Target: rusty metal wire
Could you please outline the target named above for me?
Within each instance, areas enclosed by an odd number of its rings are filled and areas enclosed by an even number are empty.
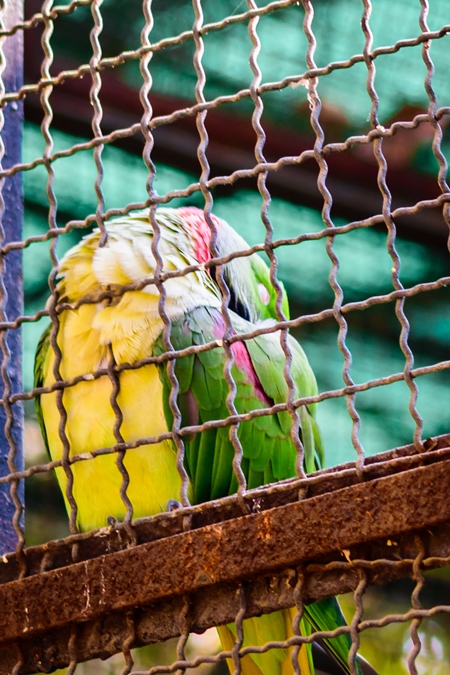
[[[297,408],[333,398],[339,398],[368,390],[374,387],[384,386],[397,382],[404,381],[405,377],[404,371],[387,376],[367,381],[359,385],[354,385],[324,392],[315,396],[299,398],[293,401],[293,406]],[[210,429],[225,427],[262,416],[272,415],[289,409],[287,404],[278,404],[267,408],[257,409],[245,414],[235,414],[220,420],[213,420],[200,425],[195,425],[183,427],[177,432],[180,437]],[[87,453],[71,455],[69,459],[70,465],[79,461],[85,461],[101,455],[116,453],[173,438],[173,432],[167,432],[156,436],[142,438],[134,442],[118,443],[111,447],[95,449]],[[57,382],[50,387],[37,389],[27,394],[19,395],[13,400],[31,400],[38,394],[60,391],[68,386],[74,386],[77,382],[94,379],[109,374],[107,369],[97,370],[94,376],[82,376],[69,381]],[[4,476],[0,477],[0,484],[8,483],[17,479],[29,477],[34,474],[45,472],[63,465],[63,460],[55,460],[45,464],[37,465],[25,470],[13,472]],[[423,376],[450,369],[450,360],[437,363],[431,366],[418,368],[411,371],[411,377]],[[185,356],[200,351],[208,351],[214,343],[208,343],[201,349],[187,349],[165,354],[160,358],[160,362]],[[159,362],[155,357],[151,357],[136,362],[133,367],[138,368],[145,364]],[[127,369],[125,365],[120,370]]]
[[[261,44],[257,31],[257,27],[259,19],[255,17],[249,21],[248,29],[252,44],[252,50],[250,56],[250,65],[254,75],[251,87],[251,97],[254,104],[254,112],[252,116],[252,125],[257,137],[255,148],[255,160],[257,164],[265,164],[266,160],[264,156],[265,133],[261,121],[264,109],[263,101],[258,92],[262,79],[262,73],[257,60],[261,48]],[[273,229],[269,215],[271,196],[267,186],[268,172],[258,173],[257,186],[263,200],[261,211],[261,220],[266,228],[265,245],[264,249],[270,261],[270,281],[276,292],[276,317],[279,322],[286,320],[282,307],[283,292],[277,277],[278,262],[272,246],[273,236]],[[304,467],[304,448],[299,434],[300,422],[298,411],[294,404],[295,386],[291,373],[292,357],[287,341],[288,330],[283,328],[280,332],[280,344],[285,357],[285,362],[283,375],[288,388],[287,399],[287,410],[292,418],[291,436],[296,452],[296,470],[299,477],[305,476]],[[255,3],[248,1],[251,9],[255,7]]]
[[[364,54],[356,54],[344,61],[333,62],[324,67],[306,71],[300,75],[290,76],[278,82],[264,84],[259,89],[259,93],[277,90],[300,83],[306,79],[327,75],[335,70],[351,67],[357,63],[364,62]],[[187,31],[175,37],[158,42],[146,48],[122,53],[116,57],[102,60],[98,65],[99,69],[106,67],[116,67],[131,59],[139,59],[148,51],[155,52],[171,46],[175,46],[193,37],[193,31]],[[58,85],[70,78],[77,78],[89,72],[89,66],[84,65],[75,70],[62,71],[57,77],[45,77],[37,85],[25,85],[15,92],[5,94],[3,99],[4,103],[23,98],[31,93],[38,92],[41,88],[51,85]],[[373,50],[370,55],[372,60],[382,55],[395,53],[403,48],[413,47],[431,40],[439,39],[450,33],[450,25],[446,25],[435,31],[422,32],[415,38],[398,40],[395,44],[385,47],[380,47]],[[160,117],[156,123],[164,124],[187,115],[193,115],[218,104],[231,103],[251,96],[250,89],[244,89],[231,96],[221,96],[214,101],[202,103],[179,111],[173,115]],[[298,0],[286,0],[286,2],[274,2],[261,9],[234,16],[204,27],[203,32],[206,33],[210,30],[221,30],[232,23],[237,23],[253,16],[270,13],[275,9],[295,4]],[[44,23],[46,18],[43,14]]]
[[[438,184],[441,191],[444,194],[449,192],[449,187],[446,179],[448,167],[446,159],[441,149],[442,131],[436,116],[437,110],[437,97],[432,83],[434,72],[434,65],[430,55],[431,46],[431,42],[424,42],[422,48],[422,57],[427,69],[427,73],[424,85],[430,102],[428,112],[429,120],[434,130],[434,135],[432,147],[435,156],[439,166],[438,179]],[[428,29],[427,18],[429,10],[429,4],[427,0],[421,0],[421,5],[422,9],[420,15],[419,22],[421,30],[425,31]],[[450,229],[450,220],[449,209],[444,204],[443,211],[443,216]]]
[[[60,16],[73,13],[78,7],[91,4],[93,0],[73,0],[67,5],[63,5],[55,6],[47,11],[39,12],[33,15],[29,20],[17,23],[8,29],[2,28],[0,35],[2,37],[13,36],[16,32],[36,27],[39,23],[44,22],[46,18],[53,20],[57,19]]]
[[[0,128],[4,106],[38,94],[43,114],[41,130],[45,145],[42,156],[0,170],[0,181],[44,166],[47,173],[48,231],[1,244],[2,258],[38,243],[50,242],[50,301],[33,314],[10,317],[0,310],[0,345],[4,391],[1,401],[7,420],[6,436],[10,446],[9,473],[0,477],[0,485],[10,485],[15,507],[14,524],[18,541],[15,555],[4,559],[19,571],[2,583],[6,585],[65,571],[88,569],[91,560],[119,556],[133,547],[139,557],[141,546],[173,537],[191,543],[201,527],[218,529],[236,517],[246,522],[263,511],[271,517],[264,500],[274,500],[269,508],[285,508],[336,491],[359,487],[448,460],[448,438],[437,449],[422,438],[423,421],[418,409],[418,378],[450,370],[450,359],[415,368],[405,303],[410,298],[450,286],[450,276],[408,286],[402,283],[396,221],[438,208],[450,228],[450,191],[447,179],[448,162],[442,149],[444,121],[450,117],[450,106],[438,105],[431,48],[450,33],[450,24],[430,31],[428,0],[419,0],[417,36],[375,48],[371,23],[372,1],[362,0],[363,52],[319,67],[316,62],[317,37],[314,28],[314,1],[279,0],[258,6],[254,0],[247,0],[247,10],[205,24],[202,0],[192,0],[193,29],[151,42],[155,21],[151,0],[142,1],[143,26],[138,47],[104,58],[101,45],[103,26],[102,0],[73,0],[65,5],[53,5],[53,0],[43,0],[41,11],[12,26],[0,25],[0,36],[4,41],[17,33],[41,28],[43,56],[40,79],[11,91],[0,90]],[[203,665],[215,666],[226,660],[235,675],[244,672],[243,656],[290,648],[293,673],[300,675],[299,655],[302,646],[345,633],[350,636],[349,673],[357,675],[357,659],[365,631],[395,624],[409,625],[411,648],[404,661],[411,674],[418,675],[423,644],[422,623],[438,614],[450,614],[450,605],[436,605],[425,610],[420,601],[426,585],[425,571],[450,564],[448,545],[434,550],[426,539],[428,523],[405,525],[405,539],[398,553],[384,528],[369,543],[363,538],[332,557],[330,552],[277,569],[285,588],[269,609],[296,607],[290,637],[257,645],[246,642],[244,619],[265,611],[262,586],[271,586],[273,570],[237,581],[220,622],[234,622],[234,647],[211,654],[192,655],[188,648],[191,631],[212,626],[220,611],[213,607],[207,619],[198,620],[195,592],[203,580],[200,573],[176,601],[176,627],[164,625],[164,638],[149,631],[144,638],[141,622],[144,604],[123,600],[124,619],[111,644],[98,647],[101,657],[119,652],[123,655],[121,675],[182,674]],[[65,379],[66,358],[58,341],[61,315],[87,305],[118,302],[125,294],[152,286],[156,287],[165,353],[126,363],[116,362],[110,345],[108,362],[94,371]],[[154,276],[74,300],[58,296],[58,242],[71,232],[95,225],[101,231],[99,247],[107,244],[106,220],[146,207],[153,230],[152,252],[156,262]],[[134,520],[127,460],[137,448],[170,440],[174,444],[181,481],[180,512],[151,519],[158,532],[145,540],[143,524]],[[248,491],[242,464],[244,454],[238,431],[241,423],[287,411],[292,418],[291,437],[297,453],[297,478],[287,485]],[[179,350],[173,349],[166,281],[213,269],[221,295],[221,311],[225,326],[223,339]],[[403,455],[394,453],[375,464],[367,457],[360,438],[361,416],[356,403],[358,393],[404,381],[409,389],[409,412],[414,424],[413,446]],[[239,415],[235,402],[237,389],[233,376],[233,345],[278,332],[288,393],[286,401]],[[277,275],[279,248],[324,239],[330,264],[329,283],[334,296],[332,306],[290,319],[282,312],[283,291]],[[311,404],[344,397],[352,426],[351,439],[356,455],[356,463],[310,477],[305,474],[299,410]],[[399,132],[412,131],[428,123],[433,129],[432,151],[437,163],[438,196],[393,208],[385,143]],[[121,374],[151,364],[165,364],[171,388],[169,404],[173,417],[173,427],[158,435],[127,441],[122,430],[124,414],[119,404]],[[234,451],[233,468],[238,494],[205,507],[190,506],[184,444],[190,435],[227,427]],[[342,385],[311,396],[296,397],[287,333],[294,328],[333,319],[338,331],[337,345],[342,359]],[[357,383],[352,372],[352,353],[348,343],[349,318],[376,306],[395,307],[404,370]],[[384,226],[391,265],[392,291],[347,303],[341,283],[336,242],[353,231]],[[175,370],[177,360],[220,347],[225,351],[224,379],[228,387],[226,418],[183,427],[178,401],[179,385]],[[23,506],[17,492],[19,481],[57,469],[64,470],[71,536],[63,541],[48,542],[42,550],[27,549],[21,521]],[[323,229],[276,239],[270,213],[270,179],[282,169],[304,166],[311,159],[318,166],[317,189],[321,197]],[[376,88],[377,58],[421,45],[426,72],[424,86],[429,102],[428,111],[383,127],[379,120],[380,96]],[[210,261],[165,272],[155,209],[177,198],[203,197],[205,219],[211,231]],[[120,495],[126,511],[123,524],[115,523],[99,534],[78,532],[73,465],[113,454],[121,477]],[[328,168],[339,153],[371,145],[378,170],[377,183],[382,205],[380,212],[342,225],[335,224]],[[263,251],[270,261],[270,279],[276,295],[276,322],[258,325],[244,334],[234,334],[229,307],[231,295],[224,274],[225,263]],[[367,70],[366,88],[370,101],[370,130],[341,141],[326,142],[319,89],[322,78],[363,63]],[[264,242],[222,257],[218,254],[213,189],[230,186],[254,178],[261,198],[261,221],[265,231]],[[13,404],[55,392],[62,452],[61,459],[41,462],[19,471],[14,461],[17,450],[9,430],[14,418]],[[14,394],[8,384],[7,332],[45,317],[51,320],[50,344],[54,354],[54,384]],[[314,135],[310,149],[267,161],[264,95],[296,86],[306,87],[310,111],[310,125]],[[82,452],[72,447],[68,434],[67,391],[79,384],[106,377],[111,383],[110,405],[114,414],[113,445]],[[185,187],[158,194],[155,188],[154,130],[194,117],[198,135],[199,179]],[[237,166],[222,175],[212,175],[209,157],[208,114],[240,101],[252,102],[251,124],[255,138],[252,166]],[[260,57],[264,46],[259,29],[263,18],[297,5],[302,6],[306,69],[272,82],[264,81]],[[250,78],[247,86],[230,94],[207,98],[206,36],[239,24],[248,26]],[[104,190],[104,148],[133,137],[144,139],[143,160],[148,172],[146,200],[106,209]],[[193,101],[170,113],[155,115],[152,105],[152,59],[156,53],[191,43],[196,81]],[[59,161],[88,151],[94,156],[96,211],[59,227],[54,173]],[[89,75],[92,137],[63,150],[54,150],[52,94],[60,85]],[[109,129],[102,101],[103,73],[132,62],[140,62],[142,119],[123,128]],[[331,630],[300,634],[306,604],[327,595],[310,589],[327,575],[340,588],[336,579],[345,577],[355,605],[347,625]],[[56,71],[52,43],[54,26],[61,17],[69,18],[85,8],[92,14],[91,59],[75,68]],[[366,597],[372,584],[407,576],[415,583],[408,610],[365,619]],[[68,675],[76,672],[80,654],[98,655],[93,647],[85,650],[84,620],[91,619],[88,595],[83,621],[66,624],[68,631],[46,667],[67,667]],[[131,651],[135,646],[178,635],[172,662],[141,667]],[[7,654],[13,664],[7,672],[32,673],[25,632],[36,628],[31,624]],[[7,292],[0,269],[0,304],[3,309]],[[275,502],[287,490],[295,491],[286,503]],[[431,527],[449,525],[444,517]],[[362,546],[374,546],[366,556]],[[0,155],[5,152],[0,133]],[[336,479],[334,489],[325,483]]]
[[[223,338],[223,345],[225,356],[224,375],[228,388],[228,394],[226,400],[226,406],[230,416],[237,416],[235,401],[237,389],[231,373],[234,362],[234,358],[229,340],[233,332],[231,320],[228,309],[230,300],[230,292],[224,277],[223,267],[219,265],[215,268],[217,281],[222,297],[221,312],[225,325],[225,330]],[[196,125],[199,137],[197,155],[201,168],[200,189],[205,202],[204,211],[206,221],[211,231],[210,250],[213,257],[217,254],[216,242],[217,238],[217,228],[211,215],[213,206],[213,198],[211,192],[207,186],[210,170],[206,152],[208,144],[208,134],[206,128],[207,109],[197,112],[196,119]],[[195,47],[193,62],[197,78],[195,89],[195,97],[197,102],[201,104],[205,102],[204,91],[206,80],[206,75],[202,60],[204,52],[204,43],[200,33],[203,22],[203,11],[200,0],[193,0],[193,6],[195,17],[193,32]],[[241,443],[238,437],[238,425],[232,423],[229,428],[229,436],[234,450],[233,471],[238,483],[238,494],[245,511],[243,497],[246,490],[246,480],[242,467],[243,451]]]
[[[383,150],[383,139],[379,138],[373,141],[373,150],[378,166],[378,186],[383,198],[383,205],[382,209],[385,224],[388,232],[387,247],[392,260],[392,284],[396,290],[402,290],[403,286],[400,280],[400,258],[396,246],[396,225],[391,215],[392,197],[386,181],[387,163]],[[399,343],[402,351],[405,356],[405,380],[411,392],[409,410],[416,424],[414,439],[417,449],[421,450],[421,437],[423,422],[418,412],[416,405],[418,394],[418,388],[411,376],[411,371],[414,362],[414,358],[408,343],[409,323],[404,311],[405,298],[398,298],[395,303],[395,312],[401,327]],[[362,23],[363,31],[366,37],[365,56],[365,62],[368,70],[367,85],[367,90],[372,103],[370,117],[371,124],[374,128],[379,126],[378,113],[379,99],[375,87],[375,65],[369,56],[373,38],[369,23],[372,6],[370,0],[364,0],[364,13]]]
[[[328,167],[323,152],[324,133],[320,123],[321,102],[317,92],[317,83],[316,79],[309,79],[308,84],[308,94],[311,110],[311,124],[316,136],[314,151],[319,168],[318,187],[323,198],[322,218],[329,231],[335,227],[331,218],[332,196],[326,185],[326,180],[328,172]],[[352,386],[354,382],[350,374],[351,360],[351,354],[346,344],[347,323],[342,313],[343,292],[337,277],[339,265],[338,257],[333,249],[334,237],[328,237],[326,247],[327,253],[331,262],[329,281],[335,297],[333,305],[333,316],[339,327],[338,340],[339,349],[344,359],[343,372],[343,378],[346,386]],[[356,410],[354,393],[347,396],[347,408],[352,421],[352,442],[357,453],[359,470],[361,470],[364,462],[364,450],[359,440],[360,417]],[[312,31],[312,23],[314,12],[311,2],[304,2],[306,9],[304,27],[309,46],[307,56],[307,64],[311,69],[315,69],[314,55],[316,44],[315,36]]]
[[[44,114],[41,130],[46,145],[43,156],[48,176],[46,188],[49,203],[48,222],[50,227],[56,227],[57,202],[54,190],[54,170],[48,161],[48,157],[53,147],[53,141],[50,129],[53,113],[50,103],[50,98],[52,91],[51,85],[42,89],[40,99]],[[56,403],[60,417],[59,422],[59,434],[63,447],[61,464],[66,476],[66,497],[70,507],[69,525],[72,533],[77,533],[77,505],[73,495],[73,474],[69,460],[70,452],[70,443],[66,433],[67,415],[63,399],[63,390],[56,393]],[[56,252],[57,238],[51,241],[50,252],[52,271],[49,278],[49,285],[51,292],[51,297],[48,307],[52,324],[50,336],[50,342],[55,356],[54,369],[54,376],[56,381],[62,381],[61,370],[63,355],[57,341],[59,326],[59,319],[55,309],[57,301],[56,286],[57,271],[59,260]],[[44,23],[44,31],[42,37],[42,45],[44,52],[44,57],[41,68],[41,73],[43,77],[49,76],[50,68],[53,61],[53,54],[50,44],[50,39],[54,29],[52,20],[45,16]],[[53,0],[45,0],[43,7],[44,11],[51,6]],[[76,545],[73,547],[73,559],[76,560]]]

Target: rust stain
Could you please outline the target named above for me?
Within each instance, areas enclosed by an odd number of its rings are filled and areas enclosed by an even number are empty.
[[[263,540],[268,540],[272,538],[272,523],[270,517],[266,511],[263,516],[262,520],[258,526],[257,535],[258,539]]]

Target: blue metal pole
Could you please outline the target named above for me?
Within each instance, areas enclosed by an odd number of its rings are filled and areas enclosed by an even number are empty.
[[[19,402],[10,405],[4,404],[0,409],[0,476],[5,476],[13,470],[23,470],[23,405]],[[23,480],[0,485],[0,555],[15,549],[22,543],[23,537],[21,530],[23,522],[24,487]],[[13,321],[23,313],[22,255],[19,250],[7,252],[3,257],[0,283],[2,287],[0,312],[2,321]],[[4,179],[1,192],[2,203],[0,232],[3,246],[11,241],[20,241],[22,237],[23,205],[22,178],[20,172]],[[1,336],[0,348],[0,396],[11,395],[22,391],[22,371],[21,362],[22,350],[20,329],[11,329]],[[21,161],[21,148],[23,117],[23,106],[21,101],[12,101],[3,108],[4,122],[1,133],[4,149],[2,168],[6,169]],[[20,29],[13,35],[6,38],[3,44],[3,57],[6,63],[2,78],[5,92],[17,91],[23,83],[23,33]],[[3,0],[3,24],[7,29],[23,20],[23,0]]]

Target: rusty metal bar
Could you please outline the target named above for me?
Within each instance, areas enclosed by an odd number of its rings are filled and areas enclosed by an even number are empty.
[[[370,584],[382,585],[394,579],[410,576],[417,552],[409,535],[396,539],[395,553],[399,560],[392,560],[393,551],[386,542],[358,548],[361,557],[350,562],[344,560],[305,567],[306,579],[303,591],[306,602],[353,590],[359,581],[358,570],[362,568],[366,570]],[[0,675],[10,675],[20,652],[23,662],[20,673],[50,672],[56,667],[65,667],[69,662],[69,642],[72,627],[66,626],[10,643],[0,644]],[[127,612],[110,612],[96,619],[78,624],[77,639],[77,658],[79,662],[93,658],[106,658],[121,651],[124,637],[128,634]],[[190,596],[189,627],[192,632],[201,632],[210,626],[225,623],[234,619],[240,606],[238,593],[240,583],[201,589]],[[184,597],[177,596],[168,600],[135,609],[132,614],[136,632],[136,639],[132,647],[162,641],[180,634],[179,620],[184,604]],[[247,616],[256,615],[295,605],[296,571],[290,567],[286,571],[246,582]],[[430,543],[429,558],[424,561],[428,568],[441,566],[449,563],[450,549],[450,525],[428,528]]]
[[[107,528],[48,542],[42,545],[29,547],[24,550],[28,576],[70,565],[72,544],[77,543],[79,562],[126,549],[130,544],[125,527],[118,523],[114,528]],[[251,513],[259,512],[298,501],[299,495],[312,497],[361,483],[354,463],[347,463],[309,475],[306,479],[293,479],[248,491],[245,498],[249,506],[247,510]],[[184,532],[186,515],[190,517],[190,530],[242,516],[242,508],[234,495],[198,506],[133,521],[133,525],[139,545]],[[413,444],[401,447],[366,458],[363,472],[364,480],[367,481],[450,459],[450,433],[425,441],[424,452],[419,454]],[[20,569],[15,553],[0,557],[0,585],[19,579]]]
[[[24,546],[23,528],[24,482],[15,480],[11,485],[0,486],[0,554]],[[8,405],[0,410],[0,477],[13,471],[22,470],[24,465],[22,440],[23,432],[23,403]],[[14,320],[23,313],[22,256],[19,251],[12,251],[1,260],[0,307],[1,321]],[[0,237],[3,245],[22,238],[23,207],[22,174],[16,174],[1,181],[1,214]],[[22,391],[22,356],[21,329],[5,331],[0,335],[1,359],[0,396],[5,398]],[[8,104],[1,113],[1,166],[7,169],[21,161],[21,149],[23,114],[23,103],[16,101]],[[1,93],[18,91],[23,83],[23,34],[19,32],[1,41]],[[23,0],[12,0],[2,4],[2,24],[8,28],[21,21],[23,16]]]
[[[409,575],[417,552],[416,538],[403,536],[413,531],[421,534],[426,551],[425,568],[448,564],[450,520],[450,436],[433,440],[434,448],[416,455],[412,446],[395,451],[382,461],[373,461],[364,469],[361,483],[354,465],[268,489],[252,491],[248,496],[254,512],[247,516],[235,517],[241,510],[235,498],[141,522],[155,526],[153,540],[109,554],[103,554],[95,558],[0,585],[0,603],[3,608],[0,618],[0,673],[17,661],[18,648],[24,660],[21,673],[31,673],[49,666],[67,666],[69,626],[78,625],[77,661],[120,652],[128,612],[133,610],[136,620],[136,646],[179,634],[179,617],[186,593],[190,596],[189,629],[195,631],[233,620],[239,605],[236,590],[243,579],[248,585],[247,617],[292,605],[297,567],[307,574],[304,601],[308,602],[356,588],[359,567],[366,567],[370,583],[385,583],[392,578]],[[189,512],[194,529],[184,532],[176,529]],[[90,535],[90,542],[108,541],[107,529]],[[217,515],[228,511],[228,519],[217,521]],[[126,531],[119,530],[110,534],[110,541]],[[42,546],[47,553],[51,561],[51,546]],[[45,570],[46,558],[41,556],[41,569]],[[70,543],[66,542],[68,559],[70,563]],[[81,554],[83,535],[79,535]],[[5,565],[14,564],[14,556]]]

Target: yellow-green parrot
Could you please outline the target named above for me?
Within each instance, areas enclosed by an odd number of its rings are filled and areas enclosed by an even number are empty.
[[[156,264],[152,249],[153,229],[145,210],[106,223],[107,239],[103,246],[99,230],[87,236],[61,259],[57,289],[59,302],[75,303],[87,295],[91,302],[61,312],[57,340],[62,356],[59,371],[62,379],[71,379],[114,364],[133,363],[143,358],[164,353],[163,322],[158,311],[160,295],[154,283],[102,300],[100,294],[154,276]],[[158,250],[163,262],[163,272],[181,271],[190,265],[200,265],[197,271],[165,280],[165,310],[172,323],[170,338],[174,350],[215,341],[218,346],[225,334],[225,322],[221,312],[222,298],[214,267],[203,267],[210,258],[211,231],[202,210],[187,206],[179,209],[161,208],[155,212],[160,234]],[[126,443],[157,436],[171,429],[173,420],[169,404],[170,386],[165,365],[147,364],[137,369],[121,371],[116,399],[123,417],[119,433]],[[269,333],[250,340],[234,342],[232,375],[236,384],[235,406],[239,414],[286,401],[288,390],[283,373],[285,358],[278,333]],[[62,399],[67,415],[65,430],[72,456],[116,445],[115,415],[111,402],[114,389],[109,374],[95,379],[90,377],[64,390]],[[239,425],[238,434],[243,450],[242,469],[250,488],[295,476],[296,449],[290,435],[292,420],[287,412],[255,418]],[[130,478],[126,496],[132,501],[134,519],[167,510],[169,502],[180,499],[181,484],[173,441],[168,440],[128,450],[123,461]],[[225,353],[222,345],[176,361],[175,371],[179,384],[178,403],[184,427],[228,417],[226,402],[229,391],[224,375]],[[194,504],[233,494],[238,487],[232,466],[234,452],[227,426],[185,437],[185,467],[190,480],[189,499]],[[77,505],[77,524],[81,532],[106,526],[108,516],[123,519],[127,510],[119,491],[123,480],[113,453],[72,464],[74,497]],[[234,334],[248,333],[265,321],[276,319],[276,296],[266,264],[257,254],[233,259],[222,268],[230,292],[229,313]],[[293,609],[244,621],[244,645],[259,645],[292,637]],[[305,452],[305,469],[308,473],[324,465],[323,447],[315,416],[315,405],[299,407],[301,437]],[[63,456],[56,392],[36,398],[38,416],[49,453],[54,460]],[[242,675],[293,675],[292,650],[285,649],[247,656],[242,661]],[[333,630],[345,622],[336,599],[330,599],[307,606],[300,626],[304,635],[316,630]],[[316,381],[303,350],[290,335],[287,341],[293,357],[291,369],[296,398],[316,395]],[[55,381],[55,354],[50,345],[50,326],[43,334],[35,358],[35,387],[50,387]],[[223,220],[212,216],[217,233],[215,244],[219,257],[249,248],[245,241]],[[321,643],[330,656],[328,673],[348,673],[349,637],[345,635]],[[299,662],[302,675],[316,673],[310,645],[300,650]],[[231,625],[218,628],[224,649],[233,648],[235,627]],[[67,506],[66,475],[60,467],[55,471]],[[357,673],[375,672],[362,659],[356,663]],[[283,312],[288,315],[287,299],[283,289]]]

